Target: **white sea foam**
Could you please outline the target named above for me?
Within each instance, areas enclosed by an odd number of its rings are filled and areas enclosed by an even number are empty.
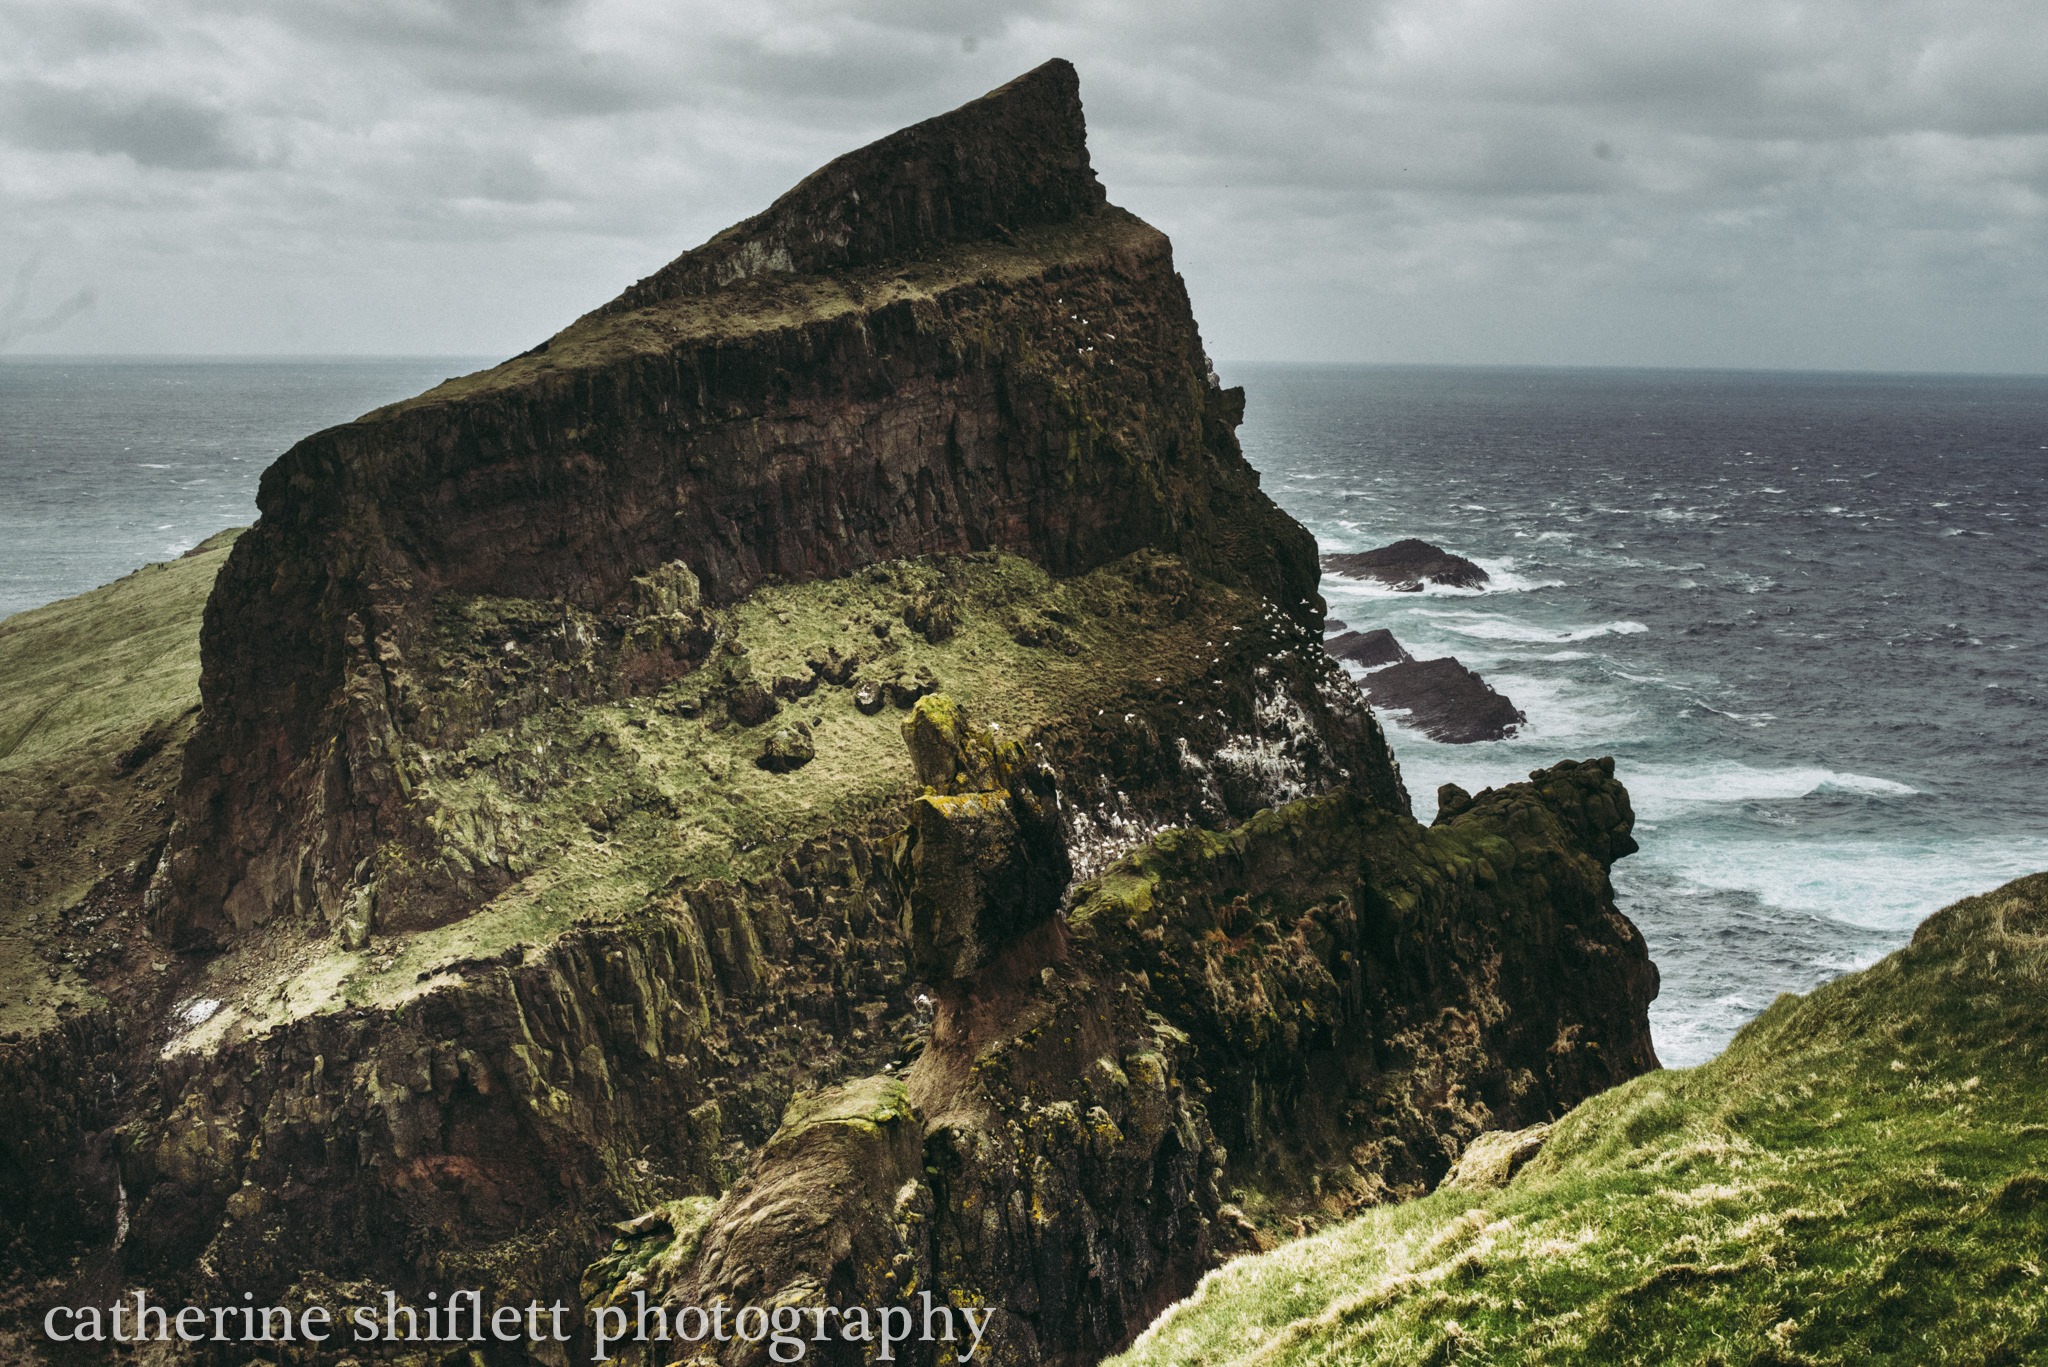
[[[1982,892],[2048,865],[2048,840],[1823,840],[1808,836],[1782,839],[1689,841],[1665,840],[1646,845],[1643,854],[1631,857],[1707,888],[1750,893],[1769,906],[1813,913],[1863,928],[1904,934],[1930,913],[1962,897]]]
[[[1796,800],[1803,797],[1825,794],[1849,794],[1887,798],[1915,796],[1921,791],[1908,784],[1884,778],[1815,767],[1761,769],[1735,762],[1724,761],[1682,766],[1632,765],[1625,777],[1638,813],[1652,820],[1662,820],[1702,805]]]
[[[1463,636],[1484,640],[1559,644],[1583,641],[1611,635],[1632,635],[1646,632],[1648,628],[1642,623],[1631,621],[1616,621],[1584,626],[1546,627],[1501,617],[1472,613],[1434,612],[1420,609],[1418,614],[1434,619],[1441,629]]]

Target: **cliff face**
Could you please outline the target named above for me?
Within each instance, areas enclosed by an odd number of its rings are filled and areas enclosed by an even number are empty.
[[[1644,1011],[1656,974],[1607,891],[1606,866],[1629,849],[1627,798],[1606,767],[1571,765],[1416,823],[1383,732],[1321,642],[1312,540],[1261,495],[1233,437],[1242,395],[1215,387],[1164,238],[1103,201],[1087,165],[1072,70],[1057,62],[978,102],[858,152],[530,353],[300,443],[264,475],[261,524],[236,541],[196,624],[194,562],[180,572],[178,687],[62,750],[65,763],[0,793],[41,828],[0,875],[10,931],[33,922],[78,1013],[47,1002],[0,1054],[13,1148],[0,1171],[0,1236],[47,1285],[0,1289],[0,1354],[18,1309],[141,1284],[158,1300],[320,1302],[471,1286],[500,1301],[569,1299],[611,1222],[646,1212],[582,1288],[600,1301],[658,1263],[664,1295],[805,1288],[834,1300],[935,1286],[1000,1311],[1009,1362],[1083,1362],[1119,1342],[1219,1256],[1429,1185],[1477,1129],[1538,1119],[1653,1062]],[[0,714],[36,732],[45,698]],[[65,1192],[66,1230],[39,1218]]]
[[[937,1303],[987,1307],[1000,1362],[1087,1363],[1116,1348],[1224,1256],[1264,1247],[1261,1229],[1287,1232],[1429,1188],[1481,1130],[1525,1127],[1656,1065],[1641,1021],[1657,982],[1637,932],[1613,907],[1609,864],[1634,848],[1628,799],[1602,761],[1561,765],[1448,810],[1431,829],[1342,791],[1265,812],[1229,833],[1170,831],[1081,887],[1067,917],[1024,926],[996,898],[955,896],[960,872],[1001,866],[1036,843],[1021,822],[990,827],[972,790],[915,817],[901,844],[919,854],[900,903],[914,949],[971,919],[993,953],[940,973],[930,1041],[901,1079],[877,1075],[799,1103],[717,1206],[661,1207],[634,1222],[583,1283],[592,1304],[899,1304],[928,1292]],[[898,1349],[910,1364],[951,1361],[948,1350],[911,1342]],[[659,1345],[626,1349],[633,1363],[667,1360]],[[759,1350],[733,1344],[718,1361],[756,1362]]]
[[[739,599],[759,583],[836,577],[878,561],[930,553],[1015,551],[1059,575],[1085,571],[1145,546],[1180,553],[1196,571],[1267,597],[1307,623],[1320,619],[1313,541],[1260,494],[1233,437],[1242,395],[1215,388],[1165,237],[1104,201],[1088,164],[1075,73],[1054,61],[986,97],[831,163],[763,213],[692,252],[523,357],[300,442],[263,476],[260,524],[239,543],[207,609],[201,725],[190,749],[166,880],[156,895],[163,932],[179,943],[201,943],[290,911],[332,919],[379,874],[430,843],[419,752],[442,744],[432,640],[437,613],[477,597],[554,601],[586,613],[597,644],[588,689],[610,698],[646,693],[693,668],[705,642],[685,613]],[[422,919],[459,915],[503,883],[488,870],[479,881],[410,877],[401,895]],[[682,590],[635,583],[665,572]]]

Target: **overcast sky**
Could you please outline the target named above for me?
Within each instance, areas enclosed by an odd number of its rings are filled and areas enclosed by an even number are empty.
[[[1625,364],[2048,372],[2048,12],[2043,0],[1396,0],[1352,4],[1195,0],[891,0],[0,0],[0,348],[18,352],[511,354],[773,197],[835,153],[957,104],[1056,54],[1079,66],[1095,162],[1112,198],[1170,232],[1212,351],[1225,360]]]

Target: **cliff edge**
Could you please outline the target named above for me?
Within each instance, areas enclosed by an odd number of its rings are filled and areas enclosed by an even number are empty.
[[[1073,70],[1054,62],[967,106],[861,149],[522,356],[299,442],[263,475],[259,525],[194,557],[1,628],[0,933],[31,945],[17,1039],[0,1036],[0,1239],[19,1275],[0,1284],[0,1354],[30,1355],[35,1308],[138,1286],[160,1301],[346,1306],[382,1287],[412,1301],[459,1284],[499,1301],[608,1305],[640,1273],[659,1294],[895,1295],[934,1285],[998,1314],[1007,1362],[1082,1363],[1114,1349],[1218,1259],[1430,1187],[1481,1129],[1537,1122],[1647,1067],[1655,967],[1613,898],[1607,868],[1633,848],[1627,795],[1605,761],[1561,765],[1416,822],[1384,732],[1322,643],[1313,540],[1263,495],[1235,440],[1243,394],[1217,386],[1163,235],[1105,202],[1089,166]],[[162,656],[139,690],[76,688],[142,650]]]
[[[207,609],[201,718],[188,755],[164,882],[155,892],[159,929],[176,944],[203,944],[287,912],[337,919],[353,897],[403,904],[417,921],[459,916],[507,883],[503,869],[435,870],[421,752],[447,748],[459,726],[436,698],[435,615],[480,597],[555,601],[588,614],[596,650],[582,690],[609,698],[649,694],[695,666],[706,643],[685,618],[698,604],[732,604],[760,584],[834,578],[876,562],[933,553],[1012,552],[1064,577],[1148,547],[1182,555],[1196,571],[1274,602],[1306,625],[1321,621],[1313,540],[1264,497],[1234,438],[1243,395],[1215,386],[1165,237],[1105,200],[1088,162],[1076,72],[1055,60],[980,99],[832,162],[760,215],[718,236],[517,359],[301,441],[263,475],[259,522],[238,545]]]

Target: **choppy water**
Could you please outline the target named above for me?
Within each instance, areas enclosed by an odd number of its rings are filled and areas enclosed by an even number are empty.
[[[1476,790],[1561,758],[1613,754],[1635,801],[1643,850],[1615,869],[1624,909],[1642,926],[1665,983],[1652,1022],[1666,1063],[1701,1062],[1780,991],[1800,991],[1901,945],[1930,910],[2048,865],[2048,542],[2048,379],[1592,371],[1240,368],[1250,394],[1243,440],[1270,493],[1333,550],[1361,550],[1414,534],[1475,558],[1495,575],[1490,591],[1397,594],[1326,575],[1331,612],[1356,627],[1387,626],[1418,656],[1455,654],[1525,709],[1531,724],[1509,742],[1449,747],[1394,726],[1396,751],[1424,820],[1444,780]]]
[[[1928,910],[2048,863],[2048,619],[2042,524],[2048,480],[2048,380],[1372,368],[1241,368],[1250,393],[1244,441],[1270,492],[1334,551],[1363,549],[1414,534],[1476,558],[1496,576],[1492,590],[1399,595],[1328,577],[1332,612],[1359,627],[1386,625],[1418,655],[1457,654],[1526,710],[1531,724],[1513,741],[1455,748],[1391,727],[1422,818],[1444,780],[1476,790],[1561,758],[1613,753],[1636,801],[1643,852],[1617,865],[1617,886],[1665,975],[1652,1023],[1667,1063],[1700,1062],[1780,990],[1801,990],[1900,945]],[[330,362],[0,362],[0,616],[86,589],[252,518],[256,476],[297,438],[475,366],[431,359]]]
[[[261,470],[300,437],[421,391],[477,364],[448,358],[328,361],[56,360],[0,359],[0,616],[83,591],[147,564],[177,555],[219,529],[253,521],[256,482]]]

